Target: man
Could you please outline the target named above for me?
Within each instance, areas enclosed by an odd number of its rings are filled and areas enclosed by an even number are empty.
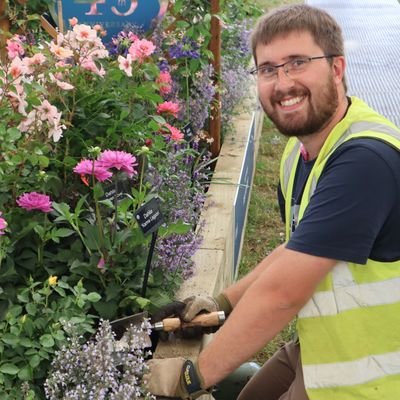
[[[221,380],[262,348],[297,315],[297,328],[299,339],[286,345],[252,378],[239,396],[239,400],[316,400],[395,399],[400,397],[400,223],[400,130],[357,98],[346,97],[345,61],[341,28],[325,11],[305,5],[295,5],[274,10],[260,19],[253,33],[252,43],[259,98],[265,112],[283,134],[290,137],[282,158],[280,181],[281,196],[284,202],[287,242],[277,248],[246,276],[227,289],[215,299],[197,296],[186,300],[182,318],[188,320],[201,311],[220,309],[230,312],[230,316],[194,364],[181,359],[153,360],[149,377],[150,389],[156,394],[181,398],[194,398]]]

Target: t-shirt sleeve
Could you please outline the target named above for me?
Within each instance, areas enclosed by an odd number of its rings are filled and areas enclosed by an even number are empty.
[[[397,200],[397,183],[391,167],[385,159],[385,152],[390,152],[391,158],[396,150],[385,144],[374,140],[364,141],[354,140],[341,145],[330,158],[318,182],[317,186],[303,217],[287,244],[287,248],[309,254],[344,261],[365,264],[369,257],[375,241]]]

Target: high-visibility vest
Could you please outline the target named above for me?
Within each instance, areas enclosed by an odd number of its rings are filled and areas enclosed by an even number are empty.
[[[299,312],[297,322],[297,327],[300,343],[305,387],[310,400],[400,400],[400,260],[392,262],[380,262],[369,259],[365,265],[346,262],[339,262],[320,284],[313,296]],[[345,141],[368,137],[381,140],[400,150],[400,130],[389,121],[374,111],[358,98],[352,97],[352,103],[345,117],[336,126],[328,136],[317,158],[306,183],[298,213],[298,222],[302,218],[329,156]],[[282,156],[280,180],[285,199],[286,235],[287,241],[291,235],[292,208],[291,202],[300,144],[297,138],[290,138]]]

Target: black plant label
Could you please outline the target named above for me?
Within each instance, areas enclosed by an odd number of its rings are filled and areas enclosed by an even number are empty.
[[[191,123],[189,123],[182,128],[182,132],[184,136],[184,139],[188,142],[192,140],[195,135],[195,133],[193,127]]]
[[[119,180],[104,186],[104,195],[102,200],[110,200],[113,204],[118,203],[124,199],[127,195],[131,193],[131,189],[135,184],[135,179],[125,179],[123,180]]]
[[[164,218],[161,212],[160,207],[160,200],[157,198],[153,198],[138,209],[135,214],[135,217],[142,231],[145,235],[155,232],[164,222]]]

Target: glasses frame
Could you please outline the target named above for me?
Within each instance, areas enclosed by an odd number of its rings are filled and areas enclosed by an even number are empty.
[[[282,68],[286,75],[290,77],[289,72],[285,67],[286,66],[296,61],[297,60],[307,60],[307,62],[310,62],[314,60],[324,59],[335,58],[333,57],[338,57],[338,55],[323,55],[321,56],[312,56],[314,57],[301,56],[295,57],[284,63],[275,65],[269,65],[269,66],[274,68],[274,74],[267,78],[266,81],[270,80],[272,81],[277,75],[278,77],[278,68]],[[266,66],[265,64],[262,65],[257,67],[249,71],[250,75],[256,76],[258,72]]]

